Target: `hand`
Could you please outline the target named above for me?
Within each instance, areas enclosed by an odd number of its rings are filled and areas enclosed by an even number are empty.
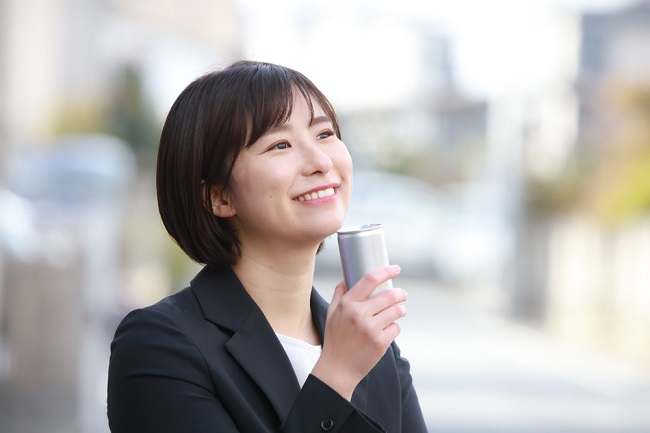
[[[380,284],[399,275],[400,270],[399,266],[387,266],[369,272],[347,292],[344,282],[337,284],[327,315],[327,319],[321,356],[311,373],[349,400],[354,390],[362,378],[372,369],[385,353],[391,343],[400,332],[400,327],[395,321],[406,315],[406,307],[402,304],[406,299],[406,292],[398,288],[389,289],[369,297],[375,288]]]

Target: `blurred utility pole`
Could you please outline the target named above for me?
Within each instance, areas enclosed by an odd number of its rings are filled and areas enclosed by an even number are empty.
[[[488,144],[486,176],[488,183],[491,187],[494,212],[503,212],[505,220],[510,222],[514,236],[509,250],[510,260],[508,260],[502,283],[496,287],[503,287],[503,292],[494,294],[495,298],[500,299],[504,312],[521,319],[533,319],[540,313],[539,288],[535,286],[535,280],[525,273],[526,263],[530,253],[526,244],[524,149],[528,122],[528,101],[524,95],[515,92],[498,100],[491,101],[489,105],[487,142]]]
[[[6,66],[9,61],[7,53],[8,35],[8,2],[11,0],[0,0],[0,95],[7,95],[7,70]],[[3,97],[0,100],[0,175],[0,186],[3,184],[5,156],[7,145],[7,125],[8,103],[7,98]]]
[[[8,3],[12,0],[0,0],[0,95],[7,95],[7,67],[9,60],[8,55],[9,23]],[[7,148],[9,147],[8,126],[9,100],[4,96],[0,98],[0,193],[4,187],[5,168],[7,156]],[[2,323],[4,323],[4,286],[3,282],[4,270],[4,251],[0,246],[0,381],[2,381],[7,366],[5,365],[7,356],[6,353]]]

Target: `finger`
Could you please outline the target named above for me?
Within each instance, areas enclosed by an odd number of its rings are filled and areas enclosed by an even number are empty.
[[[384,327],[383,334],[383,338],[385,338],[388,343],[389,344],[397,338],[401,331],[401,327],[400,326],[397,322],[393,322],[385,328]]]
[[[365,275],[351,288],[347,291],[350,293],[349,298],[352,300],[359,301],[367,299],[377,286],[385,282],[398,276],[401,270],[398,265],[391,265],[372,270]]]
[[[394,304],[383,310],[373,316],[373,320],[377,328],[384,329],[396,321],[404,317],[407,313],[407,307],[403,304]]]
[[[330,312],[335,310],[340,302],[341,298],[346,294],[346,290],[344,281],[340,281],[336,286],[328,310],[328,316]]]
[[[368,298],[368,300],[364,302],[364,306],[370,314],[374,315],[387,308],[392,305],[402,303],[407,300],[407,294],[402,288],[392,288],[380,292],[373,296]]]

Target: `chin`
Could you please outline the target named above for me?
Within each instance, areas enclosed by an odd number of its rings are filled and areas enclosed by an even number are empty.
[[[318,228],[316,231],[318,234],[319,239],[323,240],[335,234],[340,229],[342,225],[344,220],[342,219],[330,219],[322,224],[318,226]]]

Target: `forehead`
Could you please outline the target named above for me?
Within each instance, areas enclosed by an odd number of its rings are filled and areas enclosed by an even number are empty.
[[[306,113],[309,117],[310,121],[317,117],[325,117],[329,118],[329,116],[319,102],[313,95],[307,94],[307,97],[299,91],[294,91],[292,103],[290,109],[290,117],[293,117],[296,113],[296,111],[300,111],[302,115]]]
[[[240,94],[238,103],[244,111],[246,125],[244,129],[246,140],[242,145],[247,147],[272,128],[285,123],[290,119],[295,105],[306,102],[309,109],[310,121],[315,116],[325,114],[331,121],[336,130],[337,135],[339,135],[338,122],[332,106],[325,96],[312,82],[298,74],[277,74],[261,75],[257,74],[243,89],[243,99]]]

